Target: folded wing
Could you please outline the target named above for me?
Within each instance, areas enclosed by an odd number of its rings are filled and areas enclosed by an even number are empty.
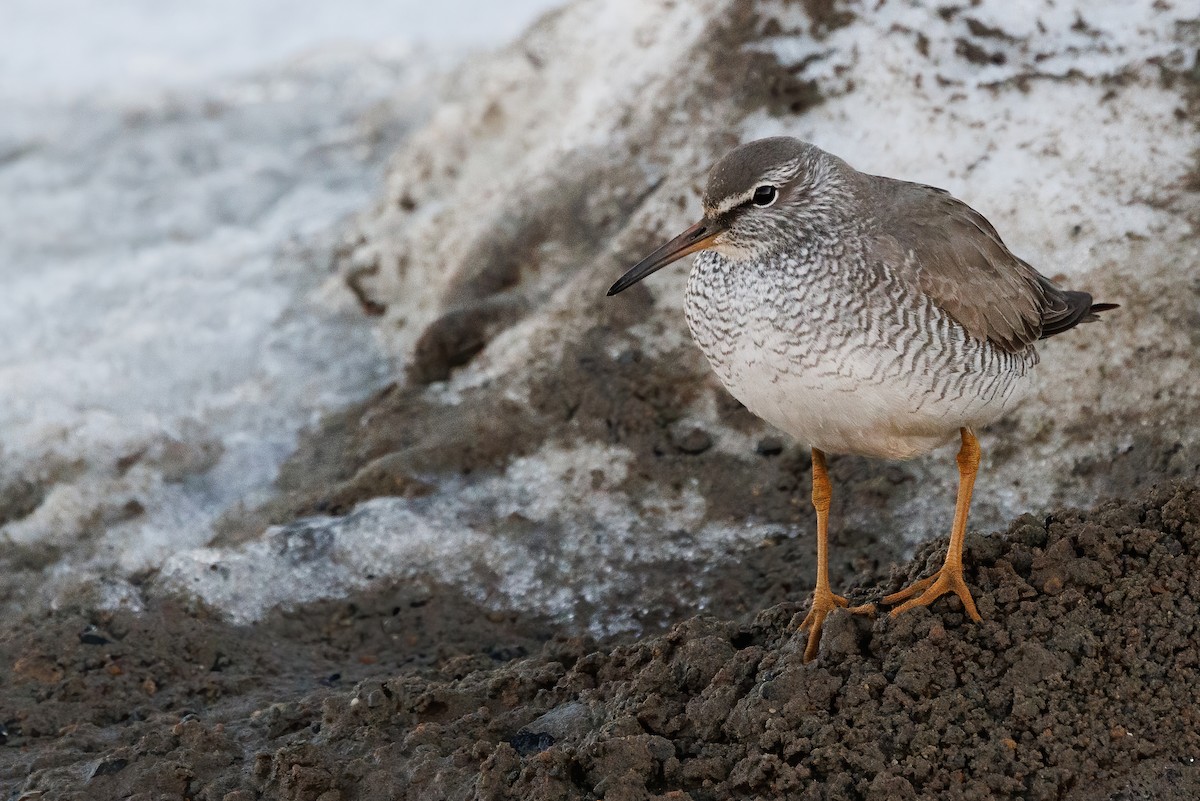
[[[1112,304],[1093,304],[1090,293],[1064,290],[1008,250],[991,224],[980,214],[945,191],[928,186],[890,180],[875,239],[876,256],[915,281],[919,289],[975,338],[986,340],[1008,352],[1020,352],[1039,339],[1061,333],[1081,323],[1098,319],[1095,313],[1116,307]]]

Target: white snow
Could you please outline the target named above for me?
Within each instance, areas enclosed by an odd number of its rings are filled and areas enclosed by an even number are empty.
[[[322,304],[311,296],[328,269],[340,221],[364,202],[375,186],[378,165],[356,116],[404,82],[405,62],[358,57],[347,63],[300,68],[132,106],[76,105],[61,108],[27,107],[41,124],[22,155],[0,170],[0,278],[7,291],[0,313],[0,382],[6,395],[0,414],[4,453],[0,485],[23,481],[45,486],[48,495],[33,513],[2,528],[4,540],[21,545],[53,545],[65,551],[57,572],[70,582],[116,569],[123,574],[158,565],[167,554],[208,541],[214,519],[233,504],[261,502],[300,429],[321,413],[358,397],[387,377],[388,367],[362,318]],[[391,124],[406,125],[403,112]]]
[[[647,586],[637,567],[648,562],[687,565],[689,571],[730,558],[737,547],[746,547],[780,531],[779,527],[749,525],[737,528],[704,522],[706,503],[694,488],[632,495],[621,489],[632,454],[621,448],[581,443],[548,445],[532,456],[516,459],[502,474],[474,481],[457,478],[445,481],[433,495],[413,500],[386,497],[361,504],[351,513],[341,518],[312,518],[269,530],[264,538],[233,549],[195,549],[167,559],[162,575],[169,583],[182,585],[240,621],[253,620],[277,604],[336,597],[379,576],[430,578],[459,586],[477,602],[569,620],[599,636],[638,628],[640,616],[669,600],[687,599],[703,610],[705,601],[696,582],[682,581],[670,587]]]
[[[438,84],[436,72],[472,46],[500,44],[553,2],[539,0],[500,4],[393,2],[306,3],[232,0],[196,5],[128,0],[8,0],[0,12],[0,280],[0,489],[30,485],[45,495],[32,513],[0,526],[0,558],[37,562],[51,547],[60,553],[45,576],[9,569],[0,595],[29,609],[78,584],[109,586],[114,599],[132,598],[123,583],[131,573],[159,566],[168,555],[207,543],[222,512],[263,501],[299,430],[393,377],[393,368],[376,344],[372,324],[345,298],[322,290],[348,217],[380,191],[384,162],[409,128],[427,114]]]
[[[556,0],[506,0],[502,2],[402,0],[207,0],[201,4],[150,0],[5,0],[0,11],[0,96],[76,97],[86,93],[140,91],[149,86],[198,86],[233,73],[242,73],[332,47],[368,49],[379,54],[398,55],[418,44],[459,54],[468,48],[499,45],[516,35],[538,14],[557,4]]]

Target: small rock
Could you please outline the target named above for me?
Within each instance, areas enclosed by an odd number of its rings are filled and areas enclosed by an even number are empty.
[[[539,733],[550,737],[552,742],[562,741],[581,742],[595,727],[596,721],[591,710],[587,704],[577,701],[572,701],[552,709],[523,727],[519,734]]]
[[[125,768],[128,764],[128,760],[121,758],[114,758],[101,761],[93,771],[91,778],[95,778],[100,776],[111,775],[119,772]]]
[[[509,740],[509,744],[522,757],[542,752],[554,745],[555,739],[547,733],[543,732],[534,733],[528,732],[520,732]]]
[[[236,790],[230,792],[223,796],[222,801],[254,801],[258,797],[250,791],[244,790]]]
[[[784,450],[784,443],[779,437],[773,436],[767,436],[759,440],[756,446],[756,452],[761,455],[769,457],[779,455]]]
[[[702,453],[710,448],[713,443],[711,435],[703,429],[696,426],[674,430],[671,435],[672,443],[677,449],[684,453],[694,455]]]

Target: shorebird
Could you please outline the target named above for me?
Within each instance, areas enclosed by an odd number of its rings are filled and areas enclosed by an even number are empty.
[[[972,621],[981,619],[963,576],[963,542],[981,450],[973,430],[1007,414],[1027,392],[1038,357],[1034,343],[1092,320],[1116,304],[1096,304],[1089,293],[1064,290],[1008,250],[991,224],[977,211],[938,188],[859,172],[838,157],[795,138],[775,137],[746,143],[721,158],[711,170],[702,202],[704,218],[630,268],[607,292],[613,296],[678,259],[697,251],[686,290],[685,309],[690,332],[727,390],[757,416],[812,447],[812,503],[816,511],[817,575],[810,610],[799,630],[808,632],[804,661],[817,655],[823,622],[832,610],[849,606],[845,598],[832,592],[828,574],[828,517],[831,495],[826,452],[901,460],[925,454],[959,436],[957,501],[946,558],[937,573],[883,599],[895,615],[955,593]],[[850,611],[871,612],[869,604]]]

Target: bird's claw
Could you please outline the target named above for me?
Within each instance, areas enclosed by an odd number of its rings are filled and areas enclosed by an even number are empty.
[[[953,592],[961,601],[967,614],[972,620],[977,622],[981,620],[970,592],[965,582],[961,566],[944,565],[934,575],[918,581],[906,588],[883,598],[883,603],[889,605],[900,603],[900,605],[891,610],[889,614],[893,617],[919,606],[927,606],[945,594]]]

